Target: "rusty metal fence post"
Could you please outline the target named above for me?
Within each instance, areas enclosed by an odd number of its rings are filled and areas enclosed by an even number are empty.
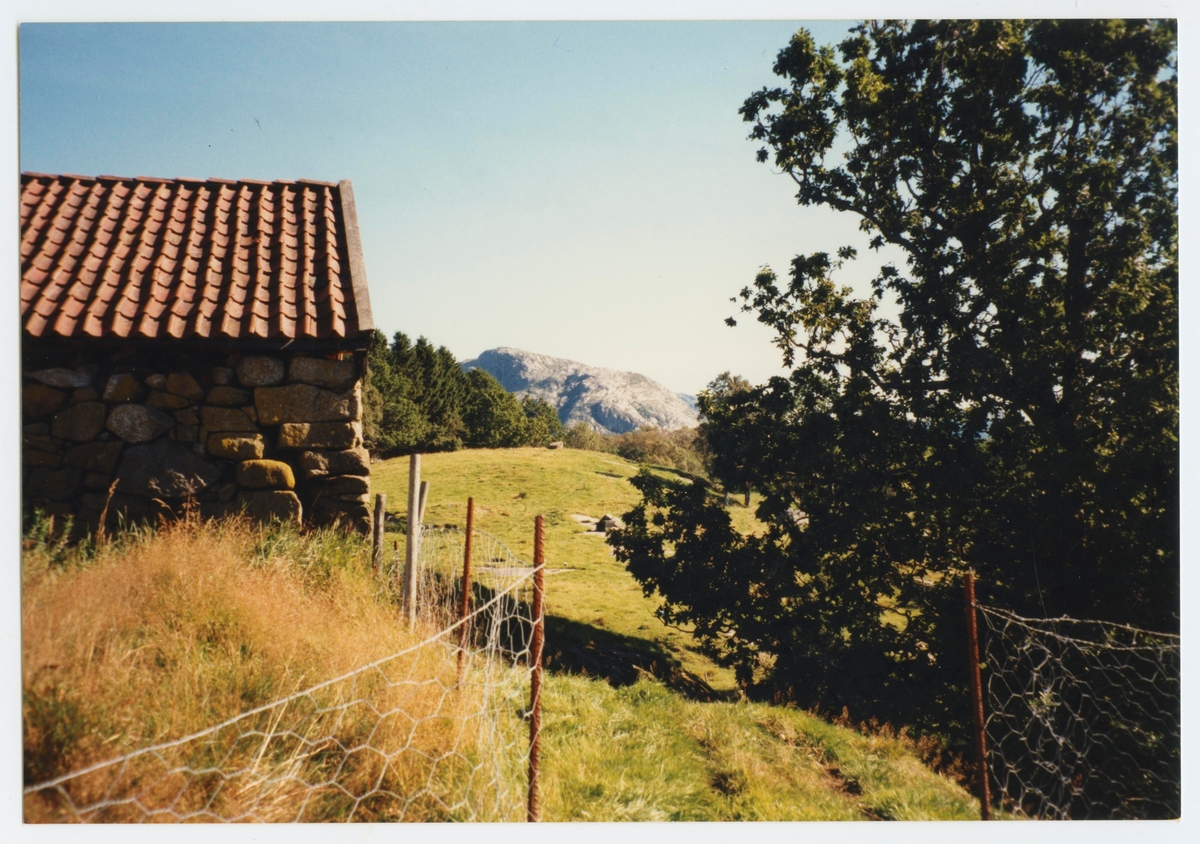
[[[964,581],[966,618],[973,717],[975,724],[975,746],[979,775],[979,792],[981,811],[981,820],[991,820],[990,793],[986,748],[984,707],[982,691],[977,626],[977,617],[973,572],[966,572]]]
[[[544,635],[544,516],[538,515],[535,521],[533,618],[532,645],[530,657],[531,671],[529,784],[527,822],[536,822],[540,820],[539,780],[541,713],[542,658]]]
[[[457,674],[458,683],[462,682],[468,626],[465,621],[470,611],[470,585],[473,539],[473,497],[469,497],[467,505],[464,557],[461,591],[459,640],[458,649]]]

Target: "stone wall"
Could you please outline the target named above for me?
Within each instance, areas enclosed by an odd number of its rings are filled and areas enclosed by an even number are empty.
[[[107,501],[110,527],[122,514],[128,519],[153,518],[194,506],[204,518],[244,511],[255,519],[304,520],[317,525],[340,524],[369,532],[369,457],[362,445],[362,352],[261,354],[206,348],[162,348],[147,346],[118,349],[44,346],[23,349],[23,504],[27,514],[37,510],[70,515],[94,528]]]

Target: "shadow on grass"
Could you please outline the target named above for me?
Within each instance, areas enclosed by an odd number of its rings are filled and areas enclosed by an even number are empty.
[[[616,687],[631,685],[644,676],[652,676],[688,699],[706,702],[736,699],[736,693],[716,691],[703,679],[683,669],[676,658],[655,642],[612,632],[595,626],[553,615],[547,615],[543,656],[545,669],[555,673],[578,674],[601,679]],[[497,630],[502,649],[511,653],[521,653],[531,640],[530,620],[533,610],[527,601],[510,594],[481,614],[473,626],[476,632]],[[475,582],[472,586],[473,606],[488,606],[495,596],[495,591]],[[448,585],[448,591],[458,591]],[[451,599],[457,603],[457,594]]]
[[[583,623],[548,614],[546,621],[544,664],[549,671],[570,674],[580,674],[603,679],[614,686],[631,685],[644,675],[653,676],[675,691],[693,700],[710,701],[732,699],[729,694],[716,691],[707,682],[682,668],[674,657],[657,644],[646,640],[615,633]]]

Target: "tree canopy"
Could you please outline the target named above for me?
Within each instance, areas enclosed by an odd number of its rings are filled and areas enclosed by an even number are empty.
[[[938,729],[963,718],[960,573],[975,570],[980,600],[1028,616],[1076,615],[1177,631],[1179,596],[1176,30],[1172,21],[887,21],[856,26],[835,52],[801,30],[779,54],[773,70],[783,83],[752,94],[739,111],[762,147],[756,155],[796,182],[798,202],[856,216],[872,247],[898,246],[906,261],[882,266],[864,297],[835,281],[839,268],[858,256],[850,246],[796,256],[785,280],[766,266],[736,300],[773,331],[790,376],[738,391],[718,382],[699,398],[715,478],[735,486],[750,478],[764,497],[756,513],[768,527],[761,536],[738,535],[721,505],[703,490],[640,476],[643,499],[612,542],[647,591],[662,593],[664,620],[689,625],[752,689],[796,701]]]

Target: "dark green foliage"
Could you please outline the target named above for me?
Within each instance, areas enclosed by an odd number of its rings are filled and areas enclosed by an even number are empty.
[[[449,349],[434,346],[422,336],[414,345],[405,334],[397,331],[390,346],[383,332],[376,331],[368,362],[368,373],[364,394],[364,439],[371,452],[384,456],[456,450],[460,448],[501,448],[548,444],[563,437],[564,430],[555,410],[543,401],[526,397],[520,400],[503,389],[495,378],[479,368],[465,373]]]
[[[980,600],[1025,615],[1108,619],[1166,631],[1179,628],[1176,37],[1172,22],[1075,21],[882,23],[857,26],[835,54],[802,31],[780,53],[775,68],[785,85],[752,94],[740,111],[766,146],[757,153],[796,181],[798,202],[855,214],[875,245],[903,249],[906,266],[883,265],[866,300],[831,279],[854,249],[796,257],[787,281],[765,267],[740,297],[744,309],[773,330],[791,376],[748,389],[717,381],[699,398],[714,478],[734,487],[748,480],[765,496],[757,514],[770,527],[762,537],[738,536],[722,509],[698,490],[643,476],[637,482],[645,498],[612,541],[646,589],[664,595],[664,619],[688,625],[761,693],[964,735],[961,571],[975,569]],[[886,297],[900,306],[895,322],[877,310]]]
[[[565,435],[565,429],[558,416],[557,410],[543,400],[524,395],[521,401],[521,409],[525,418],[523,445],[546,446],[553,442],[561,440]]]
[[[577,423],[565,431],[564,442],[568,448],[614,453],[634,463],[671,468],[702,477],[707,474],[705,442],[697,429],[686,428],[671,430],[649,426],[619,434],[600,433],[585,423]]]
[[[523,443],[526,420],[521,405],[515,397],[504,389],[496,379],[484,370],[476,368],[467,373],[471,390],[465,420],[470,432],[466,445],[475,448],[495,448],[519,446]]]

